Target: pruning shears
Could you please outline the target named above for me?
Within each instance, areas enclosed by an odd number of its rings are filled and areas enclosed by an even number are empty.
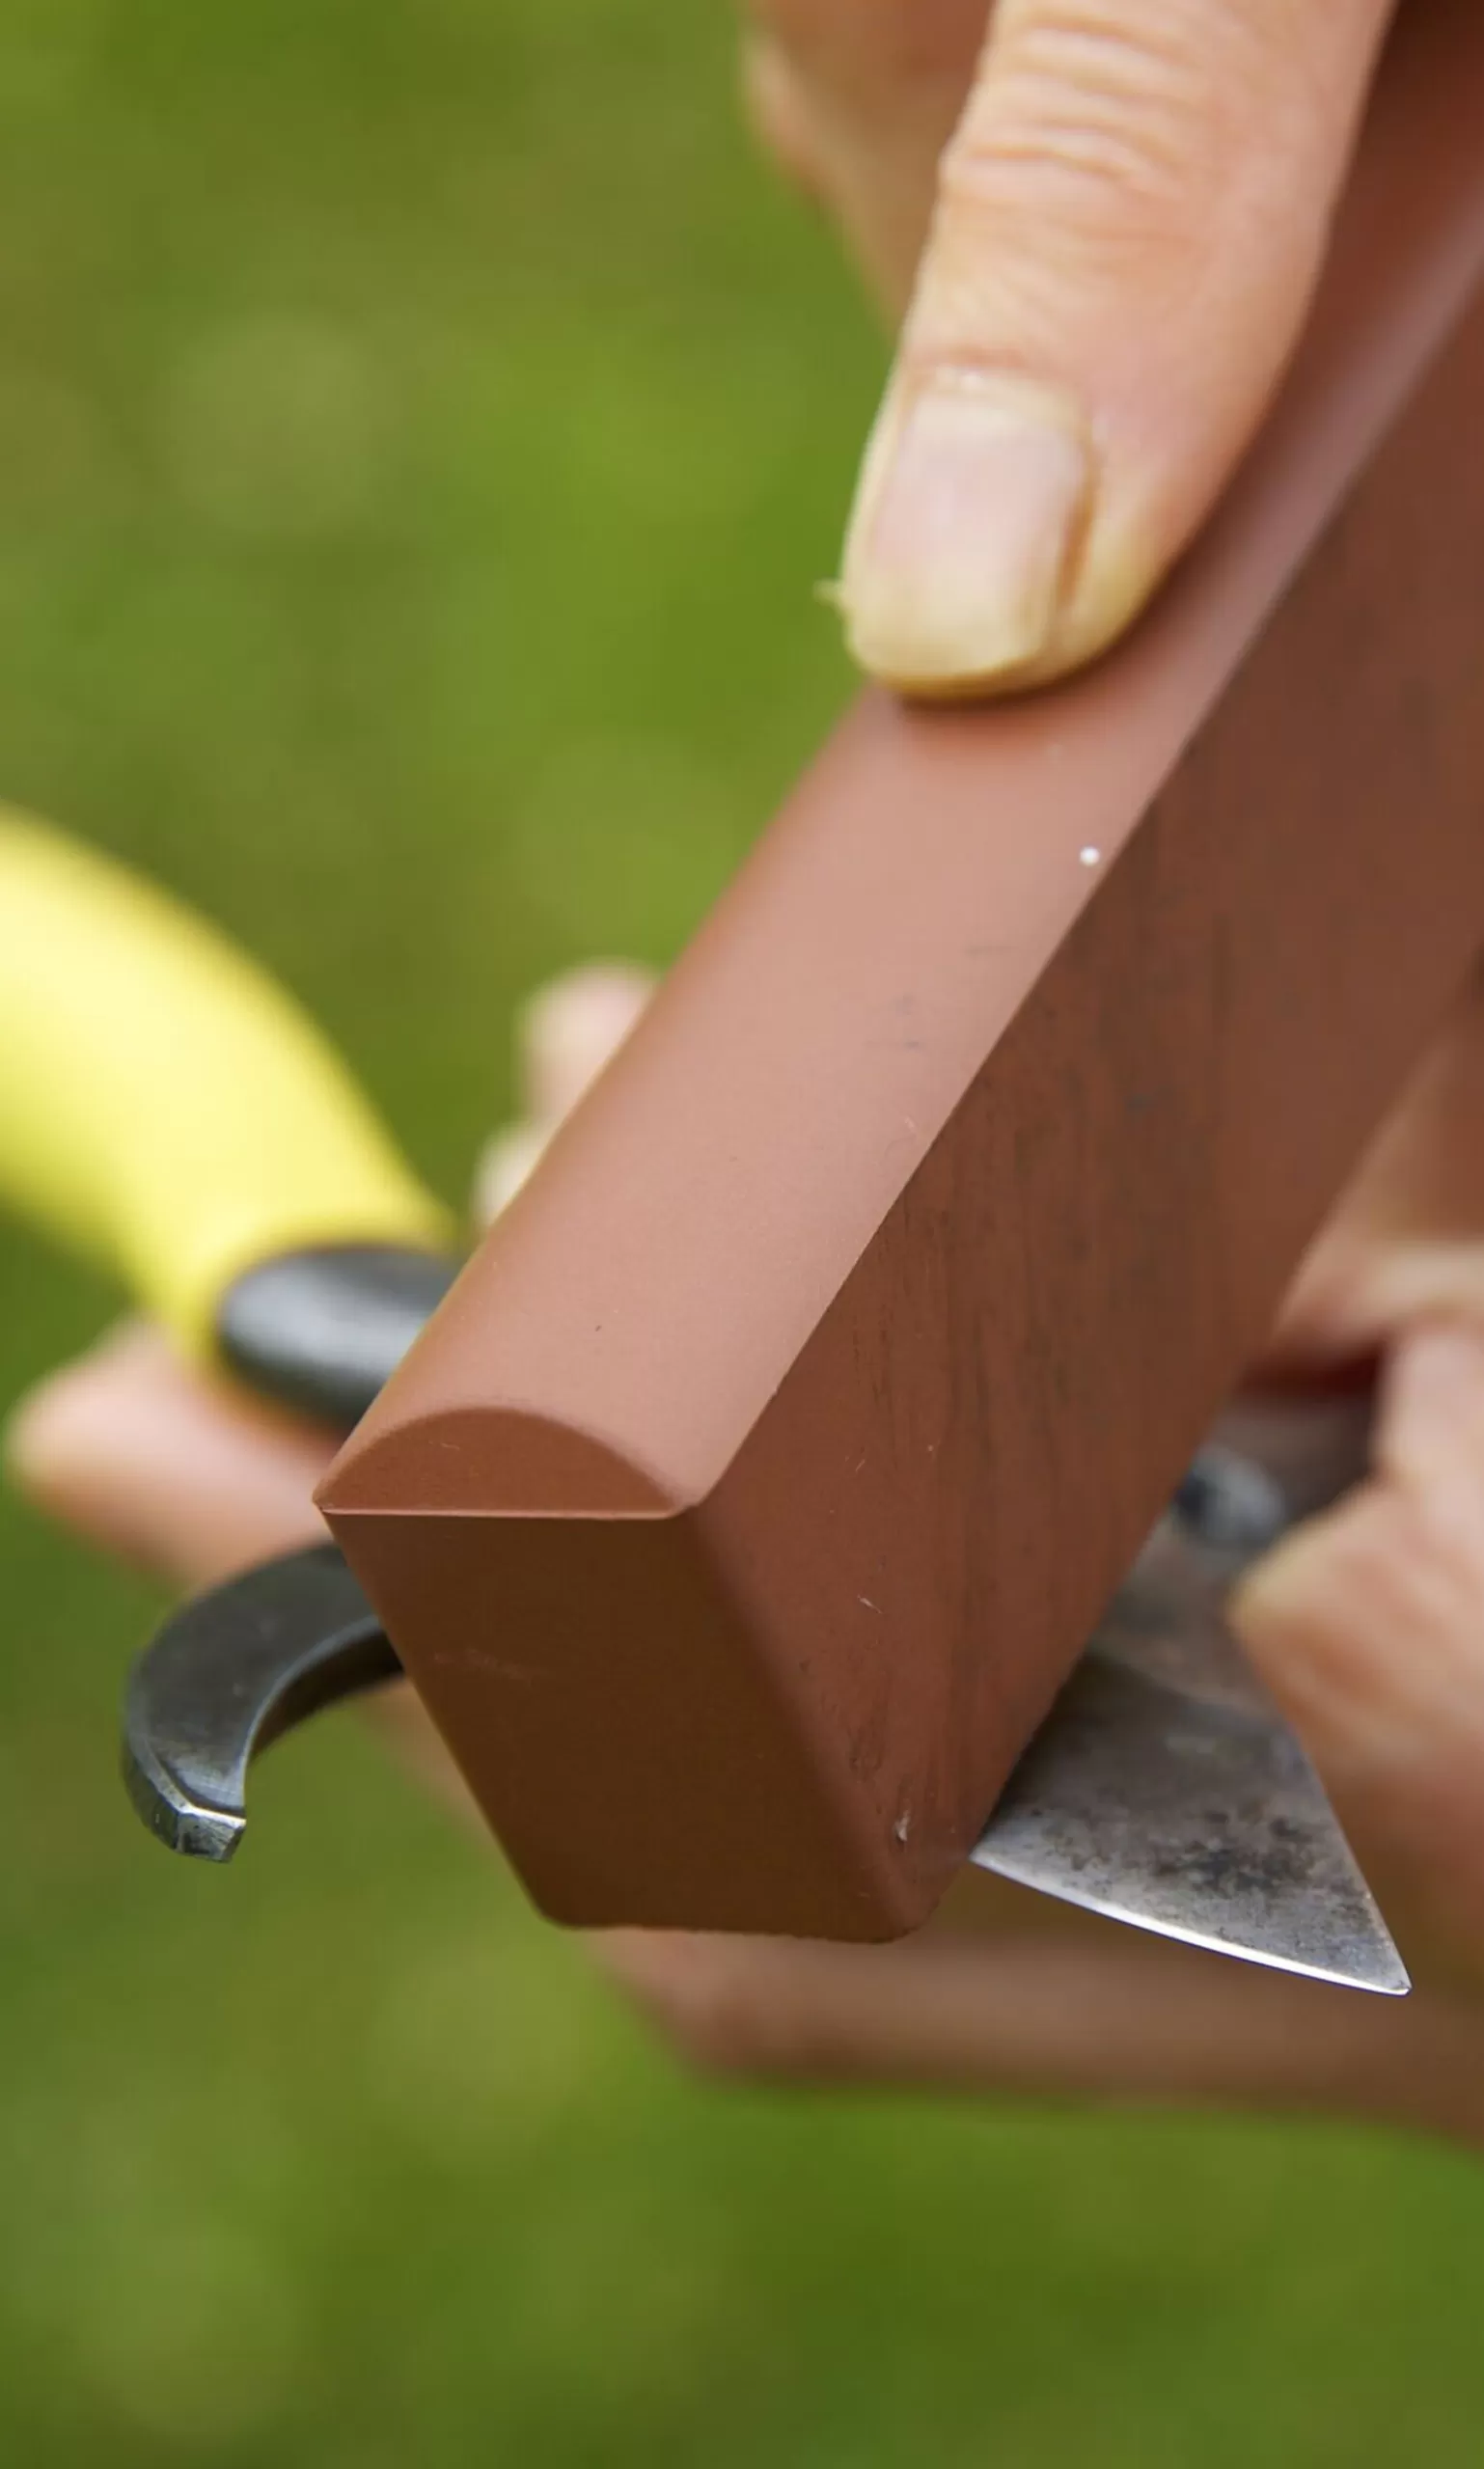
[[[263,971],[177,900],[40,822],[0,813],[0,1197],[50,1235],[103,1265],[192,1361],[344,1431],[360,1417],[459,1273],[456,1232],[312,1020]],[[1237,1654],[1220,1608],[1234,1575],[1291,1523],[1334,1495],[1364,1463],[1364,1416],[1333,1402],[1240,1418],[1200,1454],[989,1822],[973,1858],[987,1869],[1138,1925],[1284,1968],[1396,1993],[1406,1973],[1305,1753]],[[247,1768],[256,1749],[314,1708],[398,1672],[397,1651],[336,1548],[327,1542],[236,1578],[178,1611],[135,1665],[124,1710],[124,1768],[140,1813],[177,1850],[225,1859],[241,1838]]]

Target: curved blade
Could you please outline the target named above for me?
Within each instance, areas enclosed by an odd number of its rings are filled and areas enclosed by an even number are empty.
[[[130,1796],[146,1824],[175,1851],[218,1861],[231,1858],[245,1827],[245,1776],[256,1751],[327,1703],[398,1676],[401,1666],[374,1613],[335,1546],[325,1543],[253,1569],[185,1605],[164,1627],[132,1669],[124,1706],[124,1769]]]
[[[972,1858],[980,1867],[1109,1916],[1190,1943],[1318,1979],[1391,1994],[1406,1993],[1409,1977],[1308,1759],[1280,1715],[1163,1682],[1095,1646],[1084,1658],[1044,1728],[1022,1760]]]
[[[972,1856],[977,1866],[1102,1914],[1186,1942],[1324,1981],[1403,1995],[1411,1981],[1308,1757],[1246,1660],[1222,1612],[1234,1575],[1285,1525],[1344,1487],[1358,1466],[1341,1418],[1336,1433],[1293,1410],[1239,1436],[1263,1445],[1239,1454],[1219,1445],[1201,1454],[1171,1514],[1156,1529],[1041,1730],[1025,1753]]]

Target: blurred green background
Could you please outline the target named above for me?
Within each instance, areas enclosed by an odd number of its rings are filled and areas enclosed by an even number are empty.
[[[718,886],[846,689],[811,583],[827,572],[882,352],[822,233],[754,164],[733,121],[729,23],[718,0],[8,0],[0,18],[0,787],[140,861],[225,919],[317,1005],[450,1195],[508,1101],[510,1007],[552,967],[611,949],[662,960]],[[0,1532],[0,2455],[18,2461],[332,2469],[494,2461],[833,2469],[1067,2463],[1096,2469],[1477,2462],[1484,2434],[1480,2174],[1446,2153],[1337,2131],[765,2097],[688,2083],[347,1718],[283,1751],[261,1777],[261,1833],[230,1878],[171,1866],[135,1828],[113,1775],[118,1679],[155,1600],[5,1505]],[[17,1234],[0,1240],[0,1397],[99,1328],[115,1300]]]

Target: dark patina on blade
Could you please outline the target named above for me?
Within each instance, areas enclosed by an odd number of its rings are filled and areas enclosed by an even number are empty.
[[[398,1676],[401,1666],[366,1597],[336,1548],[326,1542],[252,1569],[185,1605],[165,1626],[133,1667],[125,1698],[123,1764],[129,1795],[146,1824],[174,1851],[221,1862],[233,1856],[244,1829],[247,1770],[257,1751],[324,1705]]]
[[[1318,1979],[1396,1994],[1411,1984],[1307,1756],[1242,1657],[1221,1608],[1233,1576],[1290,1523],[1340,1490],[1363,1462],[1363,1416],[1328,1410],[1257,1427],[1227,1422],[1241,1445],[1220,1440],[1199,1456],[1039,1734],[1025,1754],[972,1857],[996,1874],[1143,1929]],[[338,1550],[325,1543],[250,1571],[182,1607],[137,1661],[126,1693],[124,1764],[130,1794],[145,1823],[174,1850],[221,1862],[233,1856],[244,1829],[247,1771],[255,1753],[319,1707],[399,1675],[399,1660]]]
[[[972,1858],[988,1871],[1120,1921],[1198,1946],[1330,1982],[1393,1995],[1408,1991],[1409,1976],[1309,1759],[1244,1657],[1221,1609],[1233,1576],[1293,1518],[1341,1488],[1337,1456],[1329,1481],[1318,1481],[1288,1423],[1290,1490],[1259,1460],[1217,1450],[1198,1460],[1177,1508],[1155,1531],[1046,1722],[1019,1764]]]

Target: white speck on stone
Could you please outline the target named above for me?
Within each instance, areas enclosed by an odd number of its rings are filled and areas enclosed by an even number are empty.
[[[1088,845],[1082,848],[1079,854],[1079,861],[1084,867],[1090,868],[1097,866],[1102,861],[1102,851],[1094,846]]]
[[[905,1844],[910,1833],[910,1812],[905,1812],[894,1822],[893,1832],[898,1842]]]
[[[864,1606],[880,1617],[880,1606],[863,1594],[858,1595],[858,1602]]]

